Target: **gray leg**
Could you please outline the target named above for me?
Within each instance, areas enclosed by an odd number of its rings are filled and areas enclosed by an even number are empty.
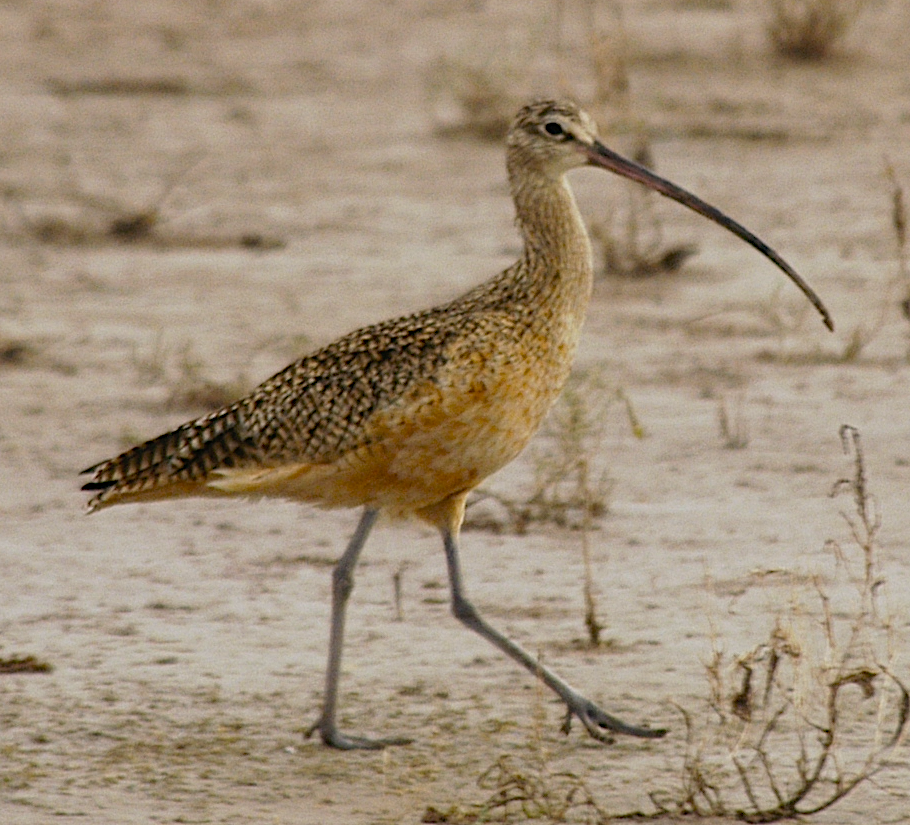
[[[665,729],[653,729],[629,725],[610,715],[579,693],[553,672],[544,666],[521,647],[503,635],[484,620],[464,594],[458,552],[457,537],[448,530],[442,530],[450,581],[453,613],[462,623],[482,636],[538,677],[564,701],[567,707],[567,717],[564,730],[568,731],[568,723],[573,715],[578,717],[591,736],[600,741],[611,741],[607,731],[645,738],[659,738],[665,735]]]
[[[333,571],[332,606],[330,639],[323,710],[319,719],[307,732],[307,738],[317,730],[326,745],[342,749],[379,749],[392,745],[408,744],[411,740],[404,738],[372,739],[342,734],[336,727],[336,715],[345,619],[346,605],[354,584],[353,573],[359,557],[369,534],[379,514],[376,509],[365,509],[355,532]]]

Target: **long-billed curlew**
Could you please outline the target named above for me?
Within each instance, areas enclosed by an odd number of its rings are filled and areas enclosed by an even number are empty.
[[[658,738],[665,731],[629,725],[608,714],[484,620],[464,593],[457,545],[467,495],[487,477],[514,459],[538,428],[569,374],[593,284],[590,242],[564,173],[583,164],[602,168],[642,183],[720,224],[765,254],[797,284],[832,329],[831,317],[812,289],[769,247],[743,227],[688,192],[612,152],[599,142],[594,121],[570,101],[537,101],[520,110],[507,136],[507,168],[524,249],[520,259],[505,271],[453,301],[425,311],[358,330],[290,365],[239,401],[85,470],[93,477],[83,488],[94,493],[86,508],[91,512],[116,503],[196,495],[275,496],[330,507],[364,507],[358,527],[334,570],[330,640],[323,711],[314,727],[326,744],[342,748],[378,748],[410,740],[347,736],[335,726],[346,604],[352,589],[355,564],[381,510],[396,516],[416,515],[439,529],[444,544],[454,616],[547,683],[567,705],[567,722],[576,715],[594,739],[609,740],[606,731]]]

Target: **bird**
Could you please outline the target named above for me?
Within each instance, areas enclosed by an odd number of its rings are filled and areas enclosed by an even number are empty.
[[[381,513],[396,518],[415,517],[437,528],[444,548],[453,615],[551,688],[565,705],[565,732],[575,717],[595,740],[610,742],[616,733],[645,738],[662,738],[665,729],[627,723],[601,708],[485,619],[466,595],[459,555],[460,532],[468,495],[489,476],[516,458],[541,424],[569,375],[593,288],[592,244],[565,174],[578,167],[594,166],[643,184],[728,229],[770,259],[803,291],[831,330],[834,323],[819,296],[771,247],[713,206],[602,144],[593,118],[571,99],[547,99],[530,102],[518,111],[506,136],[506,168],[523,248],[516,263],[446,304],[358,329],[300,358],[239,400],[86,469],[89,513],[120,503],[143,502],[189,496],[232,496],[285,499],[326,508],[362,508],[358,525],[333,569],[329,649],[322,710],[307,734],[318,732],[325,745],[343,749],[378,749],[412,742],[408,737],[372,738],[339,730],[337,712],[346,611],[358,558]]]

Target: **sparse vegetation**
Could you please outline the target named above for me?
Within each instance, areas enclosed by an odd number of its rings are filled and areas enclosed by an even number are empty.
[[[104,456],[122,432],[124,449],[159,431],[150,414],[183,420],[203,410],[165,412],[189,339],[197,377],[232,383],[244,370],[257,381],[326,338],[326,319],[300,344],[287,331],[327,312],[340,332],[396,312],[420,308],[492,273],[514,250],[498,144],[489,144],[528,95],[563,92],[550,36],[554,3],[527,2],[527,18],[544,18],[543,40],[512,52],[514,3],[426,2],[381,5],[244,0],[64,3],[4,3],[5,116],[0,208],[4,271],[0,292],[1,423],[5,654],[50,661],[56,672],[2,676],[0,808],[23,820],[228,818],[239,825],[292,818],[383,824],[415,822],[434,801],[439,822],[480,822],[477,806],[511,786],[515,801],[484,816],[528,823],[520,799],[549,794],[556,814],[572,789],[611,813],[652,806],[631,794],[660,787],[670,808],[680,793],[686,729],[681,715],[657,706],[671,692],[699,727],[712,712],[690,697],[707,693],[703,610],[716,603],[721,706],[733,727],[759,723],[771,653],[755,646],[778,647],[778,678],[799,667],[778,611],[824,614],[812,577],[823,538],[837,536],[859,575],[862,565],[836,511],[855,512],[847,487],[834,502],[807,501],[845,471],[811,433],[840,408],[862,416],[869,483],[883,505],[882,559],[895,624],[896,675],[907,680],[906,531],[900,510],[910,458],[901,418],[910,353],[909,205],[907,0],[870,0],[855,26],[815,65],[777,56],[767,33],[767,0],[623,0],[628,56],[601,76],[619,90],[623,67],[660,171],[691,185],[763,236],[818,286],[837,317],[837,335],[827,336],[789,283],[767,298],[781,279],[750,253],[730,254],[715,229],[677,230],[677,207],[646,203],[637,220],[641,251],[693,240],[717,265],[688,260],[679,273],[598,283],[581,354],[611,359],[653,438],[608,468],[616,483],[605,518],[569,512],[570,531],[535,522],[530,541],[475,534],[464,538],[467,586],[493,620],[531,639],[610,708],[671,725],[660,744],[619,741],[609,748],[558,734],[558,705],[547,699],[546,762],[525,746],[533,681],[454,624],[442,557],[427,527],[404,527],[366,552],[351,604],[346,725],[415,735],[417,746],[378,754],[339,754],[302,739],[322,689],[325,626],[309,620],[328,611],[329,576],[352,526],[352,513],[314,513],[284,504],[254,504],[226,530],[224,501],[129,507],[82,519],[74,472]],[[483,75],[467,118],[480,134],[433,141],[418,77],[438,55],[474,63],[509,74],[487,91]],[[806,825],[898,825],[910,807],[907,740],[886,756],[892,763],[822,814],[792,820]],[[868,700],[859,660],[857,679],[837,689],[839,749],[854,747],[854,715],[871,726],[886,678],[875,676]],[[586,218],[630,208],[634,195],[618,179],[577,173]],[[601,94],[583,70],[587,40],[578,22],[581,0],[565,0],[575,21],[565,36],[570,67],[562,76],[586,104]],[[577,643],[583,636],[581,541],[589,541],[603,632],[597,652]],[[130,339],[152,360],[156,328],[166,328],[161,379],[146,382],[129,359]],[[723,401],[735,434],[739,394],[744,392],[747,452],[727,453],[716,407]],[[494,488],[519,499],[532,491],[533,457],[529,452]],[[633,123],[598,113],[607,144],[634,155]],[[190,147],[208,159],[161,203],[164,181]],[[841,575],[822,578],[839,629],[849,630]],[[886,296],[891,307],[884,330],[858,350],[849,340],[854,326],[873,326]],[[393,577],[402,553],[416,565],[403,573],[404,624],[394,624]],[[206,336],[216,329],[250,351],[235,368]],[[262,249],[269,239],[254,230],[294,240],[279,262],[238,249]],[[680,514],[657,507],[672,484],[699,507]],[[720,790],[726,807],[745,809],[735,765],[721,760],[734,791]],[[610,390],[607,444],[629,427]],[[729,583],[708,591],[698,584],[701,556]],[[149,234],[130,237],[129,223],[157,205],[159,214]],[[502,531],[515,528],[503,505],[490,501],[471,510],[491,513]],[[720,565],[755,552],[748,573],[728,575]],[[74,183],[111,201],[96,208],[70,189]],[[791,756],[781,728],[767,739],[778,755]],[[580,805],[563,810],[569,822],[597,816]],[[628,229],[610,221],[622,261]],[[686,336],[686,318],[719,311]],[[657,816],[659,822],[706,822],[695,816]],[[664,226],[655,242],[653,210]],[[127,237],[110,233],[122,218]],[[886,180],[879,158],[894,162]]]
[[[502,47],[480,53],[460,52],[438,59],[429,70],[426,86],[439,133],[494,141],[502,139],[518,106],[524,100],[523,81],[531,72],[532,60],[538,64],[553,63],[551,84],[579,97],[581,89],[588,87],[593,111],[607,116],[611,125],[632,135],[632,157],[647,167],[654,167],[649,135],[634,114],[629,80],[629,51],[621,3],[614,0],[604,3],[597,0],[559,1],[552,9],[548,5],[524,33],[524,48]],[[661,222],[653,208],[654,194],[636,184],[624,181],[625,205],[611,217],[591,220],[591,235],[599,253],[601,273],[616,276],[642,277],[675,272],[698,250],[694,244],[664,244]]]
[[[138,208],[129,208],[114,199],[86,191],[75,179],[70,181],[68,198],[82,210],[90,210],[87,215],[81,211],[72,217],[52,216],[33,217],[24,205],[25,197],[17,188],[8,185],[3,192],[6,201],[17,214],[20,226],[28,235],[42,243],[66,245],[81,245],[109,241],[132,242],[149,239],[154,231],[164,220],[163,208],[171,194],[184,182],[188,173],[201,161],[200,157],[187,156],[165,179],[157,197],[145,206]],[[66,169],[72,178],[75,174],[75,168],[71,162]]]
[[[897,260],[897,270],[896,277],[900,284],[904,296],[900,302],[900,307],[904,318],[910,321],[910,264],[908,264],[908,221],[904,190],[890,161],[886,157],[885,164],[885,173],[891,187],[891,223],[894,234]],[[906,359],[910,362],[910,349]]]
[[[542,444],[532,451],[535,479],[530,495],[520,500],[487,490],[480,491],[469,503],[474,504],[489,499],[500,505],[508,514],[509,530],[523,534],[531,524],[549,524],[580,531],[584,569],[582,589],[585,608],[584,621],[589,645],[593,648],[600,646],[603,627],[598,610],[590,547],[590,534],[595,530],[595,522],[606,513],[613,484],[605,467],[602,444],[607,432],[611,402],[618,399],[623,403],[634,437],[643,438],[644,430],[627,395],[621,389],[610,394],[600,370],[574,372],[544,427]],[[468,529],[503,529],[500,521],[485,514],[479,516],[469,508],[464,527]]]
[[[583,0],[575,5],[588,39],[584,52],[594,90],[593,99],[595,110],[610,114],[610,124],[630,133],[632,145],[631,155],[635,161],[649,168],[655,165],[648,131],[635,114],[629,75],[629,43],[625,28],[622,4],[616,0],[604,3],[593,0]],[[665,245],[661,221],[653,209],[654,193],[634,183],[623,181],[620,186],[626,195],[624,208],[607,210],[611,218],[593,218],[590,228],[592,239],[600,254],[600,266],[603,276],[646,277],[659,274],[676,272],[698,250],[694,244]],[[568,66],[570,45],[560,40],[560,63]],[[567,1],[559,3],[560,19],[568,16]]]
[[[403,598],[403,584],[404,572],[409,566],[406,561],[401,561],[392,575],[394,608],[395,614],[395,620],[399,622],[404,621]]]
[[[30,654],[23,656],[16,656],[0,657],[0,675],[4,674],[35,673],[50,673],[53,669],[53,665]]]
[[[582,778],[573,772],[553,770],[551,756],[544,741],[545,715],[540,684],[535,692],[533,720],[526,750],[517,756],[501,756],[483,772],[476,783],[489,796],[477,805],[448,807],[445,811],[432,806],[425,810],[421,823],[448,823],[452,825],[472,825],[476,823],[541,821],[547,823],[585,823],[589,825],[605,825],[611,820]]]
[[[826,542],[836,566],[831,582],[815,577],[815,607],[796,601],[789,611],[779,615],[767,638],[742,656],[726,657],[718,647],[707,667],[710,694],[703,713],[679,708],[686,727],[687,749],[678,789],[651,795],[660,815],[732,816],[742,822],[765,823],[815,814],[832,806],[880,772],[903,737],[910,711],[910,694],[893,668],[896,649],[893,624],[884,603],[885,581],[878,557],[878,535],[881,522],[875,500],[868,487],[859,431],[845,425],[840,434],[853,460],[853,474],[835,484],[831,495],[847,493],[853,498],[853,515],[844,514],[854,544],[850,549],[833,540]]]
[[[907,226],[908,222],[904,192],[903,188],[890,161],[886,158],[885,165],[885,173],[891,186],[891,219],[895,237],[898,266],[898,276],[905,285],[910,289],[910,265],[908,265],[908,247]]]
[[[693,244],[676,245],[668,248],[664,246],[661,224],[651,207],[653,199],[647,192],[637,191],[629,185],[624,185],[628,193],[628,200],[625,212],[620,216],[616,226],[608,226],[604,220],[592,222],[591,233],[601,255],[601,271],[604,276],[620,276],[640,278],[675,272],[679,270],[687,259],[697,254],[698,248]]]
[[[71,162],[66,169],[71,178],[66,195],[68,204],[55,212],[33,215],[27,204],[28,197],[20,188],[10,185],[3,187],[2,198],[15,216],[13,232],[43,244],[58,246],[94,246],[106,244],[153,244],[164,247],[203,247],[210,248],[233,247],[262,251],[284,248],[284,241],[255,231],[246,232],[237,237],[228,237],[198,233],[161,232],[161,227],[173,218],[165,213],[166,204],[173,192],[186,182],[189,175],[203,161],[200,155],[192,153],[180,159],[169,173],[163,175],[159,193],[149,202],[139,207],[127,206],[118,199],[86,191],[79,182]]]
[[[583,578],[583,595],[585,607],[584,622],[588,635],[588,643],[593,648],[599,647],[601,643],[601,637],[604,627],[599,617],[589,540],[590,532],[590,525],[586,524],[582,532]]]
[[[880,775],[903,740],[910,717],[910,693],[893,668],[899,647],[886,603],[886,579],[879,560],[880,513],[869,488],[860,433],[846,425],[840,429],[844,447],[852,461],[852,474],[834,483],[831,496],[850,495],[853,511],[842,513],[852,542],[848,547],[833,539],[826,542],[833,568],[824,574],[793,579],[812,582],[812,591],[795,596],[789,609],[779,612],[766,638],[742,655],[727,656],[715,638],[713,655],[706,665],[708,696],[699,711],[676,705],[684,724],[686,747],[676,786],[650,792],[655,811],[608,815],[587,783],[570,771],[553,771],[541,741],[541,723],[534,724],[528,758],[502,757],[481,774],[479,785],[492,793],[486,801],[468,809],[428,810],[425,822],[471,823],[488,821],[605,822],[631,818],[645,820],[669,816],[722,817],[749,823],[769,823],[809,816],[830,809],[856,789]]]
[[[768,35],[776,51],[787,57],[802,60],[817,60],[828,56],[837,42],[843,38],[855,23],[860,14],[868,4],[868,0],[767,0],[770,17],[768,24]]]
[[[155,384],[166,386],[166,393],[162,405],[166,411],[185,410],[189,411],[198,410],[211,411],[237,400],[249,389],[247,380],[242,375],[229,382],[214,381],[206,376],[203,363],[194,352],[192,344],[189,340],[178,346],[173,346],[166,343],[164,336],[159,334],[155,338],[149,350],[143,351],[137,348],[133,353],[132,362],[138,378],[143,385]]]
[[[549,770],[545,754],[539,752],[526,759],[502,757],[483,774],[478,781],[479,787],[492,793],[481,807],[479,814],[486,821],[509,821],[540,820],[551,823],[580,822],[595,825],[608,822],[609,818],[599,806],[590,790],[579,776],[569,771],[555,772]]]
[[[877,306],[867,314],[870,320],[856,323],[848,333],[839,350],[816,349],[810,352],[796,353],[786,350],[785,341],[803,326],[809,307],[802,301],[790,312],[777,297],[777,290],[773,300],[758,311],[767,320],[778,339],[777,351],[764,350],[759,354],[759,359],[767,362],[819,364],[827,363],[840,364],[856,363],[871,344],[880,337],[887,327],[894,311],[894,295],[897,291],[904,296],[898,303],[901,313],[910,321],[910,267],[908,263],[907,219],[903,188],[890,161],[885,158],[884,172],[890,186],[890,224],[895,240],[896,271],[887,281],[883,290],[876,291]],[[905,358],[910,361],[910,349]]]
[[[0,366],[5,367],[24,367],[33,365],[36,359],[37,349],[34,344],[20,339],[12,339],[0,338]]]
[[[546,440],[534,453],[535,479],[533,491],[527,502],[528,508],[526,515],[531,520],[546,520],[562,526],[590,527],[590,520],[603,515],[607,510],[612,483],[604,466],[598,461],[609,418],[610,394],[599,371],[577,372],[570,380],[545,427]]]
[[[742,395],[737,399],[735,411],[731,416],[725,398],[719,398],[717,412],[718,426],[723,446],[727,449],[744,449],[749,443],[748,423],[745,417]]]
[[[498,72],[485,65],[470,65],[465,59],[447,58],[438,59],[429,72],[427,84],[431,104],[440,134],[450,136],[466,136],[490,142],[501,140],[506,133],[510,120],[519,104],[512,88],[513,73],[507,66],[500,66]]]

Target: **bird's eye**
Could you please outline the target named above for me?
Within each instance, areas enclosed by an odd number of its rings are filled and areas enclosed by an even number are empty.
[[[561,124],[555,121],[549,121],[544,126],[545,133],[555,137],[568,137],[568,136]]]

